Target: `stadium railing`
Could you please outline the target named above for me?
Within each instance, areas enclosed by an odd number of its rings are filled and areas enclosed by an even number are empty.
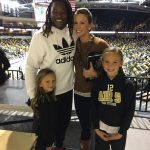
[[[20,70],[6,70],[6,72],[8,76],[9,79],[16,80],[24,80],[24,76],[22,71]]]
[[[150,77],[127,77],[132,80],[136,89],[136,100],[135,115],[133,116],[137,117],[150,118]],[[7,72],[10,76],[9,77],[10,80],[24,80],[24,76],[22,71],[20,70],[7,70]],[[33,119],[31,118],[26,120],[13,121],[0,123],[0,126],[3,125],[19,123],[28,122],[33,121]],[[75,111],[76,110],[72,110],[72,116],[76,121],[77,117]]]
[[[135,116],[139,117],[143,117],[150,118],[150,77],[129,77],[133,82],[135,86],[136,90],[136,103],[135,112]]]

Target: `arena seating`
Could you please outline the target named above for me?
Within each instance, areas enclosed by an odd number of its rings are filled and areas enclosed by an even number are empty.
[[[124,55],[125,60],[123,61],[125,62],[123,67],[125,72],[128,76],[148,76],[149,72],[150,64],[150,47],[149,49],[150,42],[149,37],[145,36],[137,37],[132,37],[120,36],[112,35],[108,36],[104,35],[98,35],[96,36],[100,36],[107,41],[110,45],[115,46],[122,48]],[[15,39],[10,38],[6,39],[2,39],[1,42],[1,46],[6,53],[9,59],[13,62],[13,60],[22,59],[24,60],[29,46],[30,42],[31,39]]]

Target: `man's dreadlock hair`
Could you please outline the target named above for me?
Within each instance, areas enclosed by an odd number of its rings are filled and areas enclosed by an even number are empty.
[[[50,32],[52,33],[51,29],[52,25],[51,14],[51,9],[54,2],[61,2],[65,4],[67,11],[68,19],[67,17],[67,22],[71,38],[72,38],[73,26],[73,14],[71,5],[69,1],[67,0],[52,0],[52,1],[49,5],[46,11],[46,20],[43,26],[43,36],[47,37],[48,38]]]

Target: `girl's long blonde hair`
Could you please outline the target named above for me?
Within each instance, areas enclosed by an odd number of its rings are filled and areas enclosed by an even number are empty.
[[[42,90],[44,89],[40,87],[40,85],[44,77],[49,74],[53,74],[56,78],[55,72],[48,68],[44,68],[46,69],[41,69],[38,73],[36,77],[36,82],[35,80],[36,84],[35,91],[35,96],[31,101],[31,108],[32,108],[35,115],[38,116],[39,116],[38,107],[38,98],[39,100],[41,96],[44,95],[46,96],[46,94],[44,90]],[[54,98],[52,99],[56,100],[55,95],[55,87],[54,89],[51,93],[51,97],[50,98],[47,94],[47,98],[49,99]],[[42,100],[44,101],[43,97]]]

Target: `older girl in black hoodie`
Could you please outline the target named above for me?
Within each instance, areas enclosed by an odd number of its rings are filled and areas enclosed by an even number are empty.
[[[135,89],[132,83],[125,75],[122,69],[123,61],[123,55],[120,49],[115,47],[111,47],[104,50],[102,57],[102,67],[103,72],[99,78],[95,81],[92,92],[92,97],[94,101],[93,112],[93,119],[94,129],[96,134],[95,141],[95,150],[110,150],[110,145],[112,150],[124,150],[125,148],[127,131],[129,128],[134,114],[135,104]]]

